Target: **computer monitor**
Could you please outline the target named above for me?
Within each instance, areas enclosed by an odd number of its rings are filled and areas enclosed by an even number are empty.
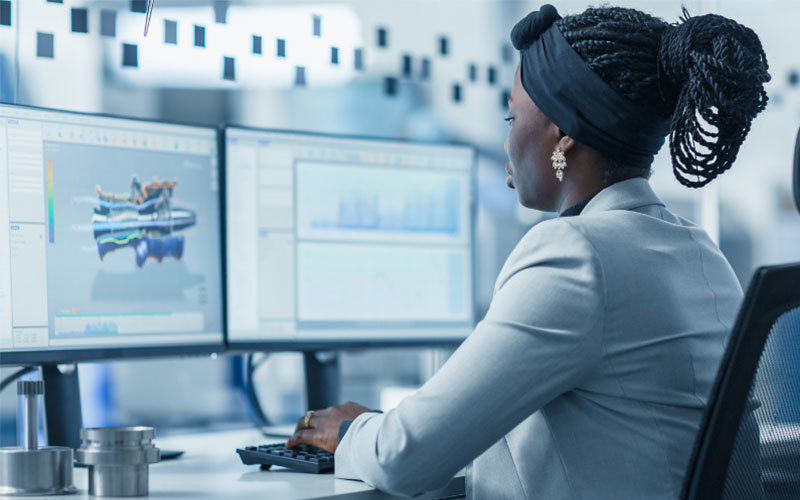
[[[224,347],[223,285],[218,156],[219,132],[214,128],[170,124],[7,105],[0,105],[0,362],[6,364],[67,362],[114,357],[211,353]]]
[[[337,347],[441,344],[454,345],[464,339],[475,327],[474,262],[475,154],[470,147],[227,127],[225,131],[225,169],[228,341],[231,347],[301,350],[307,351]]]

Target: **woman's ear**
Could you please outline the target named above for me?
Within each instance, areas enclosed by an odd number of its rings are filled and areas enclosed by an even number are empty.
[[[576,145],[576,141],[567,135],[561,132],[561,137],[558,142],[558,146],[563,152],[567,153]]]

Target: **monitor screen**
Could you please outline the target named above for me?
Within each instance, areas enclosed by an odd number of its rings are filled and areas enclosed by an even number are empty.
[[[0,105],[0,274],[0,356],[4,364],[12,360],[38,361],[96,357],[86,351],[103,349],[101,358],[111,355],[111,349],[149,348],[179,353],[184,346],[223,345],[222,285],[218,172],[218,132],[213,129]]]
[[[418,343],[462,340],[474,327],[473,231],[474,153],[469,147],[230,128],[226,128],[226,229],[228,325],[229,343],[283,343],[301,348],[309,344]]]

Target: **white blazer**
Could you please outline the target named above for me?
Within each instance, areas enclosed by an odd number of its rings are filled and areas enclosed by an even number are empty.
[[[336,477],[360,480],[394,494],[413,495],[443,486],[460,468],[467,467],[467,497],[473,499],[676,499],[679,495],[689,455],[722,353],[743,293],[729,263],[703,230],[666,210],[644,178],[634,178],[614,184],[595,195],[579,216],[551,219],[532,227],[512,252],[499,275],[488,314],[441,369],[419,391],[385,414],[365,413],[354,420],[335,453]]]

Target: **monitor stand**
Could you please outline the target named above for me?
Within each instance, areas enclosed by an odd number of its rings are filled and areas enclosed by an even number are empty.
[[[338,353],[334,351],[312,351],[304,353],[304,358],[306,382],[307,408],[311,410],[318,410],[340,404],[339,397],[340,375],[338,361]]]
[[[80,431],[82,427],[82,416],[77,364],[65,365],[49,364],[42,366],[42,375],[45,386],[45,420],[49,446],[66,446],[75,449],[79,448],[81,444]],[[184,452],[180,450],[165,450],[161,449],[161,461],[180,457]]]
[[[45,416],[49,446],[67,446],[76,449],[81,446],[80,431],[82,424],[82,419],[78,373],[77,365],[66,365],[48,364],[42,366],[42,373],[45,386]],[[340,377],[337,351],[312,351],[304,353],[307,401],[307,408],[318,410],[339,404]],[[172,458],[167,451],[164,458]]]
[[[81,445],[80,430],[82,426],[82,419],[77,365],[66,365],[48,364],[42,366],[42,374],[45,386],[45,419],[49,446],[66,446],[76,449]]]

